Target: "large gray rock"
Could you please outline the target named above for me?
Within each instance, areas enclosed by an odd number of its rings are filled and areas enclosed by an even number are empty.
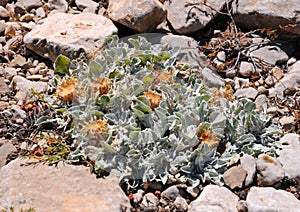
[[[289,58],[287,54],[277,46],[265,46],[258,49],[251,52],[250,51],[250,56],[253,57],[260,59],[272,65],[281,64],[282,64],[288,61]]]
[[[164,9],[162,4],[157,0],[109,0],[108,14],[111,19],[124,25],[128,27],[136,30],[140,32],[150,32],[156,29],[156,27],[166,19],[166,12]]]
[[[229,189],[215,185],[207,185],[197,199],[191,202],[189,212],[205,212],[226,211],[230,211],[235,212],[233,211],[238,211],[236,207],[238,203],[239,199],[240,198],[229,190]]]
[[[277,190],[273,188],[269,187],[264,188],[256,187],[251,187],[251,188],[247,196],[246,200],[248,208],[248,212],[259,212],[257,211],[266,212],[284,211],[293,212],[298,212],[300,207],[300,201],[296,199],[296,197],[292,194],[288,192],[281,190]]]
[[[30,165],[26,165],[25,160],[17,159],[0,169],[0,205],[8,210],[12,205],[17,212],[24,208],[34,207],[38,211],[42,212],[57,211],[88,211],[119,212],[121,207],[130,207],[129,202],[127,198],[121,189],[118,184],[118,177],[116,172],[112,173],[107,177],[98,179],[90,173],[90,168],[81,166],[74,166],[59,162],[57,166],[49,166],[42,164]]]
[[[265,154],[260,154],[256,162],[256,165],[258,173],[258,185],[261,186],[271,186],[277,183],[278,183],[284,178],[285,174],[283,169],[280,163],[274,158]]]
[[[178,0],[173,0],[171,1],[165,1],[165,5],[167,9],[168,13],[167,17],[172,26],[175,30],[177,32],[181,34],[187,34],[195,32],[203,28],[212,20],[219,14],[215,11],[220,11],[224,6],[226,1],[214,0],[206,1],[209,6],[203,5],[203,0],[199,0],[191,1],[199,5],[191,6],[185,6],[188,1]],[[214,8],[215,10],[210,9]]]
[[[61,13],[55,13],[44,19],[42,24],[37,26],[25,36],[23,40],[26,46],[27,47],[41,56],[50,59],[54,61],[58,55],[62,54],[74,59],[82,55],[90,57],[103,46],[105,42],[105,38],[117,33],[117,29],[114,25],[111,20],[103,16],[87,12],[86,13],[76,14],[78,15]]]
[[[300,0],[288,0],[284,1],[280,0],[267,1],[255,0],[239,0],[237,4],[234,4],[235,22],[240,26],[256,29],[259,28],[268,28],[279,29],[280,35],[286,37],[300,37],[300,13],[299,9],[300,5]],[[281,30],[280,27],[285,28],[285,30]],[[287,26],[288,24],[292,24],[292,26]]]

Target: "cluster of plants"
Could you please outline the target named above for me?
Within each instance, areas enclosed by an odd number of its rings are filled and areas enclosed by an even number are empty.
[[[89,63],[69,59],[64,56],[59,56],[55,63],[56,74],[54,81],[56,92],[52,95],[45,96],[44,99],[56,112],[54,116],[42,116],[37,120],[36,125],[43,126],[54,122],[62,132],[61,136],[72,137],[71,151],[66,158],[71,162],[88,161],[95,173],[100,175],[113,169],[121,170],[123,180],[141,180],[145,182],[156,180],[166,183],[170,175],[175,176],[176,180],[196,186],[207,181],[222,185],[222,175],[227,168],[238,161],[239,157],[244,154],[257,155],[261,153],[267,153],[275,155],[280,146],[276,139],[281,130],[272,124],[268,117],[256,111],[255,105],[251,100],[243,99],[238,101],[232,98],[230,85],[220,90],[206,88],[189,68],[189,64],[180,64],[177,59],[180,48],[157,44],[153,45],[144,38],[130,39],[126,42],[120,42],[116,36],[107,40],[107,46]]]

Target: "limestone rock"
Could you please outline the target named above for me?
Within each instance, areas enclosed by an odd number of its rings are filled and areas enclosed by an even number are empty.
[[[86,9],[92,12],[92,11],[95,12],[98,6],[98,3],[94,2],[96,1],[90,0],[75,0],[75,2],[77,6],[80,10],[84,10]]]
[[[257,166],[257,171],[259,172],[258,179],[258,185],[261,186],[271,186],[279,182],[284,178],[285,174],[283,169],[279,162],[274,158],[265,154],[260,154],[256,162]]]
[[[31,9],[41,7],[43,5],[41,0],[18,0],[16,4],[16,6],[18,6],[25,9],[25,10],[30,11]]]
[[[146,193],[148,194],[144,195],[141,205],[142,211],[157,211],[158,203],[159,205],[159,199],[152,193]]]
[[[4,78],[0,77],[0,97],[2,95],[6,95],[10,93],[12,91],[10,89],[6,84],[4,80]]]
[[[241,166],[236,166],[232,167],[225,172],[223,176],[224,182],[224,183],[232,189],[238,188],[242,188],[244,180],[245,180],[247,173],[245,169]]]
[[[240,159],[241,166],[246,170],[247,174],[247,176],[244,183],[246,187],[250,185],[253,181],[256,171],[256,162],[254,157],[250,155],[244,154]]]
[[[247,62],[243,61],[240,64],[239,72],[242,76],[247,77],[251,76],[255,71],[255,69],[252,63]]]
[[[0,6],[0,17],[1,19],[5,19],[9,18],[9,12],[2,6]]]
[[[290,145],[293,148],[299,148],[300,144],[300,136],[298,134],[294,133],[287,133],[289,134],[285,134],[280,140],[281,143],[286,145]]]
[[[278,29],[281,36],[286,37],[300,37],[300,22],[299,15],[300,13],[298,9],[300,6],[300,0],[292,0],[282,1],[278,0],[274,1],[248,0],[239,0],[237,4],[234,4],[235,21],[238,26],[246,27],[251,29],[266,28]],[[293,25],[295,26],[285,27],[285,30],[281,30],[279,26],[285,26],[289,24]]]
[[[180,195],[179,190],[175,185],[173,186],[172,186],[168,188],[164,191],[161,193],[161,197],[162,199],[174,201],[177,198],[175,197],[179,197]]]
[[[205,68],[201,70],[201,78],[204,84],[209,87],[215,87],[219,88],[224,86],[225,84],[223,79],[213,71],[212,70],[208,68]]]
[[[183,197],[176,197],[175,202],[174,200],[173,205],[177,210],[178,211],[187,211],[188,207],[188,203],[186,201]]]
[[[240,198],[229,190],[229,189],[215,185],[207,185],[197,199],[191,202],[189,212],[205,212],[226,211],[237,211],[236,207],[238,203],[239,199]]]
[[[42,24],[37,26],[25,36],[23,40],[27,48],[28,48],[40,55],[40,56],[48,58],[54,61],[58,55],[62,54],[72,58],[76,58],[83,54],[90,57],[105,44],[105,38],[116,33],[117,29],[114,25],[111,20],[103,16],[86,12],[86,13],[76,14],[78,15],[61,13],[55,13],[44,19]]]
[[[277,190],[273,188],[269,187],[251,187],[251,188],[247,196],[246,200],[248,208],[248,212],[267,211],[284,211],[295,212],[299,211],[300,205],[300,201],[295,198],[291,193],[281,190]]]
[[[219,14],[215,11],[219,11],[225,6],[225,1],[213,0],[207,1],[208,6],[201,4],[204,2],[201,0],[192,1],[195,3],[199,3],[199,5],[193,6],[185,6],[187,1],[177,0],[170,1],[166,1],[165,4],[168,12],[167,19],[171,24],[175,31],[181,34],[187,34],[195,32],[203,28]],[[210,8],[214,8],[216,10],[213,10]]]
[[[268,100],[267,96],[265,94],[261,94],[257,96],[255,100],[256,108],[259,110],[265,111],[263,110],[267,108]]]
[[[300,86],[300,61],[298,61],[288,68],[288,72],[284,74],[284,76],[279,82],[275,84],[274,88],[271,88],[269,91],[269,95],[273,96],[277,96],[279,98],[283,98],[285,89],[294,88]]]
[[[121,206],[129,208],[129,202],[118,184],[118,175],[115,171],[107,177],[98,179],[90,173],[89,167],[68,165],[60,161],[57,166],[48,166],[44,164],[30,165],[26,165],[25,160],[17,159],[0,169],[0,204],[7,209],[12,205],[17,212],[24,208],[34,207],[38,211],[44,212],[53,211],[105,211],[103,212],[120,211]]]
[[[237,90],[234,94],[234,96],[236,96],[238,98],[243,98],[245,97],[251,99],[255,99],[258,93],[258,92],[255,88],[251,87],[247,87],[249,88],[242,88]]]
[[[5,143],[1,146],[0,147],[0,168],[4,166],[6,163],[6,159],[9,154],[14,152],[17,151],[17,150],[11,142],[7,142]]]
[[[10,87],[12,87],[12,89],[17,91],[21,91],[27,94],[28,96],[30,93],[30,89],[32,88],[36,91],[40,93],[46,92],[48,89],[48,84],[45,82],[33,82],[28,80],[21,76],[15,76],[12,80]]]
[[[156,27],[166,19],[166,12],[164,9],[162,4],[157,0],[109,0],[108,14],[111,19],[128,27],[141,32],[150,32],[156,29]]]
[[[295,148],[295,147],[289,145],[289,146],[283,148],[279,153],[278,161],[281,163],[283,168],[285,172],[285,175],[289,178],[296,178],[300,179],[300,167],[298,163],[296,162],[300,161],[300,145],[297,145],[299,146]]]
[[[54,9],[59,11],[66,12],[68,8],[68,1],[66,0],[48,0],[48,4],[51,9]]]
[[[277,46],[265,46],[251,52],[250,55],[251,57],[255,57],[260,59],[272,65],[281,64],[282,64],[288,61],[289,58],[287,54]]]

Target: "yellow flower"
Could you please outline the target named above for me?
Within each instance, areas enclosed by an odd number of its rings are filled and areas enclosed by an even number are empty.
[[[60,100],[65,101],[72,101],[74,97],[78,96],[80,92],[80,87],[77,79],[73,77],[69,77],[71,78],[67,78],[65,81],[64,80],[60,86],[58,86],[56,91],[55,96],[57,96]]]
[[[150,106],[152,110],[153,110],[158,107],[162,99],[162,98],[161,94],[158,93],[151,90],[146,91],[148,92],[144,92],[144,94],[150,103]]]
[[[89,132],[93,134],[94,135],[98,134],[99,133],[106,132],[108,129],[108,125],[106,121],[102,120],[95,120],[90,122],[85,125],[84,126],[82,130],[83,133],[86,134]]]
[[[99,77],[101,78],[96,78],[93,83],[93,87],[95,88],[97,88],[95,89],[99,91],[99,96],[104,95],[102,94],[106,94],[110,91],[111,87],[110,84],[110,80],[108,78],[104,77]]]

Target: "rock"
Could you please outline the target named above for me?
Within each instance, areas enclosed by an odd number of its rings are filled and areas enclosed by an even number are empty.
[[[235,96],[238,98],[244,98],[255,99],[258,93],[258,91],[256,89],[252,87],[250,87],[246,88],[239,89],[234,93],[234,97]]]
[[[273,188],[269,187],[264,188],[256,187],[251,187],[246,199],[248,210],[248,212],[267,211],[284,211],[295,212],[299,211],[300,205],[300,201],[292,194],[288,192],[281,190],[277,190]]]
[[[272,68],[271,73],[275,78],[277,82],[279,80],[282,78],[283,78],[284,74],[283,70],[280,68],[276,66],[277,67]]]
[[[252,63],[247,62],[243,61],[240,64],[239,72],[242,76],[247,77],[248,77],[255,73],[255,69]]]
[[[11,81],[13,77],[17,76],[17,69],[16,69],[12,67],[6,67],[4,70],[4,74],[5,78]]]
[[[40,18],[44,18],[46,15],[46,14],[45,10],[41,7],[40,7],[36,9],[36,16]]]
[[[157,211],[159,202],[159,199],[152,193],[146,193],[148,194],[144,195],[141,205],[142,211]]]
[[[277,46],[264,46],[260,48],[251,52],[250,55],[251,57],[255,57],[260,59],[272,65],[281,64],[286,63],[287,62],[289,58],[287,54]]]
[[[0,169],[0,201],[7,210],[13,204],[15,210],[19,211],[24,208],[34,207],[36,211],[121,211],[121,207],[130,207],[128,199],[119,186],[118,182],[119,174],[114,171],[108,176],[104,178],[97,178],[91,174],[89,167],[75,166],[60,162],[55,166],[49,166],[42,164],[31,165],[23,166],[29,161],[24,161],[20,159],[16,159]]]
[[[135,204],[136,204],[140,203],[143,199],[144,191],[140,189],[136,192],[138,193],[133,194],[133,200]]]
[[[1,6],[5,7],[9,0],[0,0],[0,6]]]
[[[192,2],[196,3],[200,3],[194,7],[192,6],[185,6],[187,1],[177,0],[170,1],[165,1],[165,6],[168,12],[167,18],[170,23],[176,32],[182,34],[189,34],[197,31],[204,28],[210,22],[219,14],[215,11],[220,11],[224,7],[225,3],[224,1],[212,0],[205,3],[210,6],[202,5],[203,1],[197,0]],[[215,10],[210,9],[214,8]]]
[[[284,74],[284,76],[280,81],[275,84],[274,88],[270,88],[269,93],[269,95],[274,96],[276,96],[281,99],[284,97],[284,92],[286,89],[293,88],[300,86],[300,61],[298,61],[288,68],[288,72]]]
[[[277,29],[280,36],[287,38],[294,38],[300,36],[300,28],[299,11],[300,3],[298,0],[278,1],[268,1],[266,2],[258,0],[241,0],[233,4],[234,12],[234,19],[238,26],[244,27],[252,29],[267,28]],[[292,26],[283,27],[289,24]]]
[[[186,201],[183,197],[176,197],[175,202],[174,200],[173,205],[176,209],[176,211],[187,211],[188,207],[188,203]]]
[[[22,22],[26,22],[33,21],[33,20],[35,16],[36,15],[28,13],[26,14],[22,16],[21,16],[19,20]]]
[[[300,136],[298,134],[294,133],[287,133],[289,134],[285,134],[280,140],[281,143],[284,144],[290,145],[290,146],[294,148],[298,148],[300,144]]]
[[[108,16],[113,20],[137,31],[142,32],[149,32],[154,31],[159,24],[163,22],[166,18],[166,12],[164,9],[162,4],[157,0],[110,0],[108,10]]]
[[[191,37],[176,35],[164,35],[161,39],[160,43],[163,45],[166,44],[170,47],[175,47],[177,46],[181,48],[181,50],[177,57],[178,61],[181,63],[188,64],[193,71],[198,71],[202,68],[207,66],[208,65],[203,63],[206,61],[206,56],[198,50],[198,42],[192,38]]]
[[[6,164],[6,160],[7,156],[16,151],[17,151],[17,150],[11,142],[7,142],[2,145],[1,144],[0,151],[0,168],[4,166]]]
[[[265,83],[268,87],[272,87],[276,82],[277,81],[275,77],[273,76],[268,76],[267,78],[266,76]]]
[[[206,68],[202,69],[200,74],[201,76],[202,81],[206,86],[210,88],[215,87],[219,88],[224,86],[225,85],[224,81],[220,76],[215,73],[210,69],[209,68]]]
[[[92,0],[75,0],[76,6],[77,4],[78,9],[83,10],[87,9],[88,10],[91,12],[94,12],[95,13],[99,5],[99,4]]]
[[[0,18],[3,19],[9,19],[9,12],[2,6],[0,6]]]
[[[42,0],[18,0],[16,4],[16,6],[18,6],[25,9],[25,10],[30,11],[31,9],[38,8],[44,5],[43,4],[41,1]]]
[[[245,180],[247,173],[245,169],[242,166],[238,165],[240,166],[236,166],[232,167],[226,171],[225,172],[223,176],[224,182],[224,183],[232,189],[238,188],[242,188],[244,180]]]
[[[272,157],[265,154],[260,154],[256,162],[257,166],[256,167],[259,174],[258,175],[258,185],[261,186],[271,186],[275,184],[280,182],[284,177],[285,175],[284,171],[282,167],[278,161]]]
[[[11,109],[13,113],[13,116],[16,118],[20,118],[25,119],[27,116],[26,112],[20,108],[21,107],[17,105],[13,105],[12,104]]]
[[[10,38],[15,36],[16,34],[16,30],[14,26],[12,26],[14,25],[10,23],[6,23],[6,25],[4,33],[5,37]]]
[[[172,201],[173,201],[177,198],[175,197],[180,197],[179,189],[174,185],[170,187],[165,190],[161,193],[161,198],[165,200]]]
[[[242,166],[245,171],[246,169],[247,175],[247,176],[245,180],[245,187],[248,187],[253,181],[256,171],[256,162],[254,157],[250,155],[244,154],[240,159],[241,166]]]
[[[237,207],[236,207],[239,212],[247,212],[248,210],[247,206],[247,202],[244,200],[240,200],[237,205]]]
[[[50,8],[54,9],[59,11],[66,12],[68,8],[68,1],[64,0],[48,0],[48,4]]]
[[[267,95],[268,93],[268,89],[267,89],[263,86],[259,86],[257,89],[259,95],[263,94]]]
[[[198,195],[200,191],[199,188],[195,187],[187,187],[186,191],[194,198],[196,198]]]
[[[268,103],[268,99],[266,95],[265,94],[261,94],[257,96],[255,100],[256,108],[261,111],[265,111],[267,108]]]
[[[295,163],[295,161],[300,161],[300,145],[296,146],[292,146],[290,145],[286,147],[284,147],[281,151],[280,149],[278,160],[281,163],[286,176],[291,179],[292,179],[296,178],[300,180],[300,167],[298,163]]]
[[[14,97],[14,99],[18,101],[18,105],[23,105],[25,103],[27,96],[28,95],[24,92],[20,91],[18,91]]]
[[[229,189],[215,185],[207,185],[202,192],[198,198],[190,203],[190,207],[189,212],[205,212],[226,211],[237,211],[236,207],[238,203],[239,199],[240,198],[229,190]]]
[[[14,91],[15,90],[24,92],[28,95],[30,95],[30,90],[31,88],[38,92],[38,93],[42,93],[47,91],[48,89],[48,84],[45,82],[33,82],[28,80],[23,77],[19,76],[15,76],[12,80],[10,87],[12,87]]]
[[[103,16],[87,12],[76,15],[61,13],[55,13],[43,20],[42,24],[36,26],[33,30],[26,34],[23,40],[26,46],[27,47],[41,56],[48,58],[54,61],[58,55],[62,54],[72,58],[76,58],[83,54],[90,57],[104,45],[106,37],[110,36],[116,33],[117,29],[111,21]]]
[[[15,67],[23,67],[26,63],[26,58],[19,54],[14,55],[14,58],[11,60],[10,65],[10,66]]]
[[[279,121],[283,128],[289,130],[287,129],[291,129],[295,127],[295,118],[292,116],[283,116]]]
[[[0,77],[0,96],[3,96],[8,94],[12,92],[11,91],[9,87],[7,85],[4,80],[4,78]]]
[[[28,80],[37,81],[38,81],[42,79],[43,77],[43,75],[37,74],[35,75],[28,76],[26,77]]]
[[[234,79],[234,89],[237,90],[246,86],[249,85],[249,81],[248,77],[247,79],[236,77]]]

